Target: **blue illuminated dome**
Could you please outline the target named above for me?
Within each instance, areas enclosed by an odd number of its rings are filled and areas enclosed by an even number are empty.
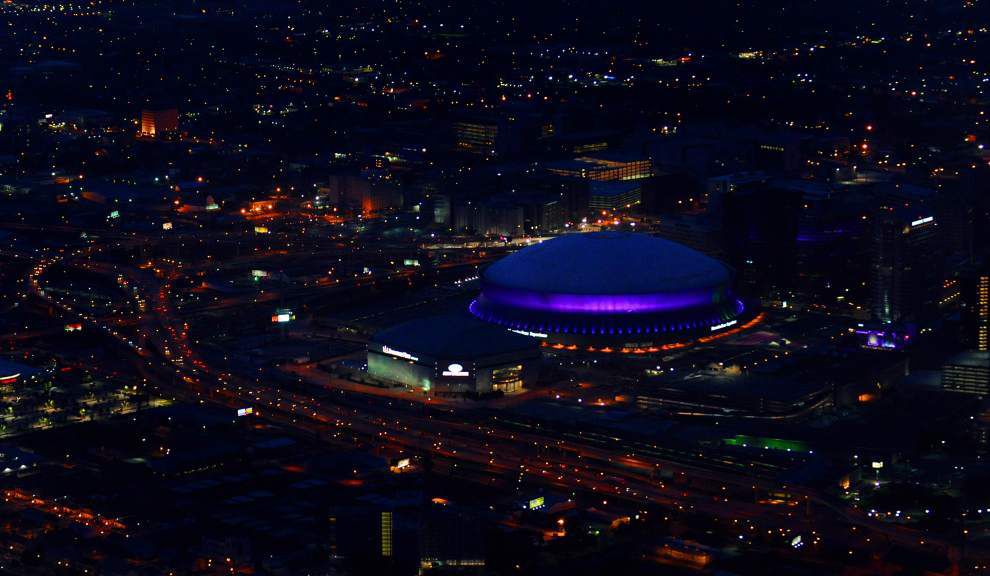
[[[721,262],[677,243],[645,234],[613,232],[564,235],[523,249],[493,264],[483,273],[481,294],[471,305],[471,311],[481,319],[517,330],[550,335],[568,335],[572,340],[609,338],[616,336],[647,335],[649,341],[658,341],[681,335],[710,333],[732,324],[744,308],[731,292],[732,271]]]

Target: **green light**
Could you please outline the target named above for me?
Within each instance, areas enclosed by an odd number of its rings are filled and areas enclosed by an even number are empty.
[[[735,437],[723,439],[724,444],[729,446],[746,447],[795,452],[811,452],[809,446],[805,443],[800,441],[774,438],[764,437],[756,437],[744,435],[736,435]]]

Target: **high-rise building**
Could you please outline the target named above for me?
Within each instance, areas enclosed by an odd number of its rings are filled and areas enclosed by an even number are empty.
[[[708,212],[714,214],[721,214],[723,199],[734,193],[738,187],[763,183],[768,180],[768,176],[763,172],[739,172],[726,174],[708,178],[705,184],[705,192]]]
[[[954,277],[945,279],[942,300],[944,306],[958,309],[960,321],[960,342],[966,350],[984,352],[990,351],[990,266],[985,265],[964,270]]]
[[[454,228],[461,231],[468,231],[487,236],[507,236],[511,237],[520,236],[525,233],[525,215],[523,205],[496,198],[483,203],[472,202],[456,206],[453,213]]]
[[[539,150],[544,147],[544,143],[556,133],[556,127],[553,121],[547,118],[539,108],[525,104],[513,104],[499,107],[498,111],[469,113],[456,119],[452,124],[453,140],[453,147],[455,151],[484,157],[504,159]]]
[[[942,386],[944,390],[983,396],[990,395],[990,353],[969,351],[961,354],[949,360],[942,368]]]
[[[520,206],[523,211],[525,233],[534,236],[548,234],[565,230],[566,211],[560,198],[549,194],[535,192],[527,194],[512,194],[502,196],[503,201]]]
[[[972,289],[974,293],[972,309],[967,312],[969,328],[977,351],[984,352],[990,351],[990,340],[988,340],[988,328],[990,328],[990,273],[985,269],[981,273],[977,274]]]
[[[615,211],[629,209],[640,204],[641,200],[641,185],[636,181],[592,181],[590,187],[589,208],[594,214],[603,211]]]
[[[443,500],[440,504],[436,502],[424,513],[424,524],[420,533],[420,574],[441,573],[480,574],[485,572],[485,543],[482,518],[459,509]]]
[[[174,108],[167,108],[165,109],[143,109],[141,112],[141,120],[140,135],[148,137],[155,137],[160,136],[178,131],[178,111]]]
[[[750,295],[759,295],[792,290],[796,285],[797,248],[796,243],[802,203],[800,194],[787,189],[764,185],[760,180],[752,183],[738,186],[722,197],[719,222],[722,234],[721,243],[727,262],[737,271],[739,287]]]
[[[451,207],[450,196],[443,194],[436,194],[431,196],[432,204],[433,223],[437,224],[448,225],[451,221]]]
[[[393,554],[392,537],[392,511],[382,511],[380,514],[380,546],[381,556],[387,558],[391,558]]]
[[[882,322],[890,323],[908,319],[923,320],[937,310],[941,281],[941,274],[938,226],[933,216],[908,219],[895,212],[889,213],[885,212],[878,216],[874,224],[872,239],[871,302],[873,316]]]
[[[541,233],[548,233],[557,232],[564,229],[565,221],[565,211],[562,202],[556,199],[543,201],[538,207],[536,225],[534,231]]]
[[[373,181],[354,174],[341,173],[330,175],[326,188],[325,199],[328,204],[341,207],[345,209],[363,213],[365,216],[400,208],[403,204],[404,198],[400,190],[387,182]]]
[[[454,123],[455,143],[455,150],[487,157],[494,157],[498,155],[498,148],[499,128],[498,123],[467,121],[463,121]]]

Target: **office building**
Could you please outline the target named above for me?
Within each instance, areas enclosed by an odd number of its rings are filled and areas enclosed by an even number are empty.
[[[963,343],[968,349],[984,352],[990,351],[990,335],[988,331],[990,327],[990,272],[987,268],[983,268],[978,271],[966,275],[958,280],[962,305],[961,312],[963,333],[962,338]]]
[[[454,123],[455,149],[461,152],[487,157],[496,157],[498,153],[499,126],[497,122],[462,121]]]
[[[589,208],[592,213],[611,212],[630,209],[641,204],[641,185],[635,181],[592,181],[590,185]]]
[[[653,164],[649,158],[615,153],[603,152],[598,154],[577,157],[573,160],[549,163],[546,168],[549,173],[564,177],[600,181],[614,181],[637,180],[647,178],[653,175]]]
[[[949,391],[984,396],[990,395],[990,352],[981,352],[969,351],[958,355],[949,360],[942,368],[942,389]]]
[[[179,127],[178,116],[178,111],[174,108],[167,108],[163,109],[143,109],[141,112],[141,118],[140,135],[146,137],[158,137],[177,132]]]
[[[940,253],[938,239],[938,225],[933,215],[908,219],[896,212],[883,212],[875,220],[872,233],[872,256],[871,277],[872,313],[874,318],[885,323],[897,322],[903,320],[922,320],[929,317],[936,311],[941,283]]]

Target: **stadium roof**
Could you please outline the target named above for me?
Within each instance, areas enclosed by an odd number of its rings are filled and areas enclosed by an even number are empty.
[[[527,291],[560,294],[647,294],[666,293],[713,287],[728,283],[731,276],[729,268],[720,262],[678,243],[641,233],[597,232],[564,235],[523,249],[491,265],[483,274],[484,283]]]
[[[29,378],[38,372],[38,370],[29,366],[13,362],[0,358],[0,380],[12,379],[13,377],[17,376],[25,378]]]

